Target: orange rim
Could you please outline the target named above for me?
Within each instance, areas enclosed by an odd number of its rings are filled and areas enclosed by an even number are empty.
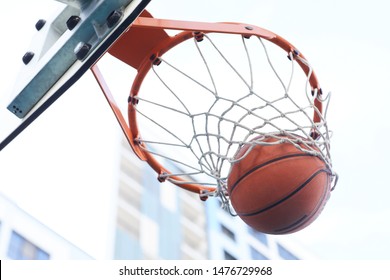
[[[118,40],[118,41],[109,52],[126,63],[136,68],[138,72],[132,86],[130,93],[128,107],[128,114],[129,128],[125,133],[134,152],[140,159],[145,161],[157,172],[159,181],[164,181],[168,174],[172,173],[161,165],[151,153],[147,152],[146,147],[137,139],[141,139],[137,121],[137,113],[136,109],[137,99],[135,98],[139,93],[143,81],[152,66],[159,63],[159,57],[163,56],[165,53],[179,44],[187,40],[206,33],[218,33],[239,34],[243,36],[257,36],[275,44],[287,52],[287,54],[292,54],[294,58],[301,58],[306,61],[305,57],[291,44],[283,38],[269,31],[256,26],[239,23],[206,23],[156,19],[152,18],[150,14],[145,11],[143,15],[136,20],[128,33]],[[173,175],[169,175],[176,185],[189,191],[201,194],[205,192],[213,192],[217,188],[191,183],[186,183],[182,178]],[[299,59],[295,59],[307,76],[311,75],[308,80],[312,90],[317,90],[318,94],[322,94],[318,80],[314,72],[304,63]],[[131,40],[135,39],[131,32],[137,33],[136,41],[139,40],[145,44],[137,53],[130,51],[124,52],[119,50],[127,48],[124,44],[128,44]],[[317,98],[314,103],[319,113],[315,112],[313,118],[314,123],[321,121],[322,105],[321,101]],[[175,36],[169,36],[165,33],[164,29],[185,30]]]

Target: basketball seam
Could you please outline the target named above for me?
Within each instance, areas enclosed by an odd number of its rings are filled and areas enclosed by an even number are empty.
[[[305,215],[297,221],[289,226],[287,227],[276,230],[275,231],[276,233],[281,234],[290,232],[295,230],[305,223],[314,216],[317,215],[318,211],[322,211],[323,208],[325,204],[323,202],[327,197],[327,192],[325,189],[321,197],[320,201],[315,208],[311,215]],[[327,177],[326,180],[327,181],[327,185],[329,185],[329,177]]]
[[[239,214],[241,216],[252,216],[257,215],[270,209],[282,203],[287,200],[291,197],[297,193],[301,190],[309,183],[319,174],[323,172],[330,174],[330,171],[327,169],[321,169],[317,171],[309,178],[302,184],[292,192],[288,195],[286,196],[282,199],[260,210],[255,211],[257,212],[247,213],[236,213]]]
[[[295,157],[299,157],[304,156],[313,157],[312,155],[306,154],[290,154],[292,155],[288,155],[273,159],[263,163],[254,167],[248,171],[237,180],[229,189],[230,189],[230,193],[232,193],[238,184],[247,176],[259,169],[269,164],[282,160]]]
[[[303,216],[293,223],[285,227],[274,230],[274,233],[281,234],[285,233],[290,232],[294,229],[297,228],[306,222],[308,218],[310,218],[314,215],[309,216],[307,215],[303,215]]]

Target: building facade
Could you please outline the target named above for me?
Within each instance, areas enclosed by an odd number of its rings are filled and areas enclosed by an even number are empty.
[[[102,222],[102,230],[108,228],[110,232],[107,237],[105,256],[99,257],[106,259],[129,260],[135,259],[146,260],[221,260],[228,259],[251,260],[310,259],[314,257],[286,236],[277,236],[267,235],[254,231],[240,220],[222,209],[218,199],[212,198],[202,202],[198,195],[181,189],[167,182],[160,184],[155,173],[148,165],[137,158],[124,140],[116,152],[118,152],[116,174],[112,177],[113,186],[109,188],[116,194],[111,196],[112,211],[107,217],[107,222]],[[42,259],[47,260],[94,259],[89,255],[37,220],[5,196],[0,195],[0,259]]]
[[[114,241],[113,259],[174,259],[199,260],[212,259],[216,260],[231,259],[241,259],[245,260],[256,259],[268,260],[283,259],[310,259],[314,257],[295,244],[285,236],[271,236],[254,231],[243,223],[238,217],[234,217],[221,208],[218,199],[210,198],[205,202],[201,201],[197,195],[181,189],[167,182],[163,183],[158,182],[157,176],[148,165],[138,159],[124,142],[122,147],[118,177],[117,205]]]
[[[3,195],[0,195],[0,259],[27,260],[62,260],[75,259],[84,260],[92,259],[92,257],[59,235],[30,215],[9,199]]]
[[[117,156],[113,164],[117,164],[113,177],[106,181],[111,183],[109,190],[115,193],[108,198],[112,206],[109,215],[101,224],[101,229],[109,231],[106,244],[100,243],[96,246],[105,246],[105,255],[98,258],[125,260],[137,259],[146,260],[162,259],[167,260],[212,260],[235,259],[247,260],[254,259],[264,260],[287,259],[310,259],[314,257],[286,236],[271,236],[254,231],[243,223],[238,217],[234,217],[221,208],[219,200],[213,197],[205,201],[201,201],[198,195],[181,189],[167,182],[160,184],[155,173],[146,163],[139,160],[130,149],[126,141],[122,140],[122,145],[114,145]],[[79,259],[93,259],[93,258],[40,222],[4,196],[0,196],[0,259],[51,259],[56,260]]]

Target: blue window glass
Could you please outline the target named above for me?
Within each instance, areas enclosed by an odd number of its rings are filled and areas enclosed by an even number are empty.
[[[249,248],[251,249],[251,258],[254,260],[268,260],[268,258],[260,252],[254,248],[253,247]]]
[[[235,234],[229,229],[224,225],[221,225],[221,227],[223,234],[230,238],[231,240],[235,240]]]
[[[50,258],[49,254],[32,243],[19,234],[13,230],[11,237],[7,255],[9,258],[17,260],[47,260]]]
[[[249,231],[251,234],[253,236],[258,240],[265,245],[268,245],[268,240],[266,234],[259,232],[249,227]]]
[[[292,253],[284,247],[281,245],[279,244],[277,245],[279,254],[283,259],[288,260],[297,260],[300,258],[298,258]]]
[[[224,251],[224,259],[227,260],[237,260],[233,255],[226,251]]]

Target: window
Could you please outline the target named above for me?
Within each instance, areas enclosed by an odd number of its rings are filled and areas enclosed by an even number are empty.
[[[29,241],[19,234],[14,231],[12,233],[7,255],[9,258],[17,260],[49,260],[49,254],[38,247]]]
[[[251,258],[254,260],[268,260],[268,258],[260,252],[254,248],[253,247],[249,248],[251,249]]]
[[[226,251],[224,251],[224,259],[227,260],[236,260],[236,259],[233,255]]]
[[[293,254],[281,245],[279,244],[276,246],[278,247],[278,251],[281,257],[286,260],[298,260],[298,258]]]
[[[257,231],[251,228],[249,228],[249,231],[252,235],[253,236],[262,243],[266,245],[268,245],[268,241],[267,236],[263,233]]]
[[[235,234],[229,229],[225,226],[223,225],[221,225],[222,231],[224,234],[225,235],[229,237],[230,239],[235,240]]]

